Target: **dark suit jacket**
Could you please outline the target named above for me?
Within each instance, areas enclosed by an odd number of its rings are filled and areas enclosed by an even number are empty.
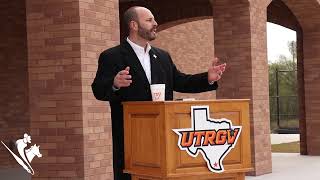
[[[150,85],[140,62],[129,43],[125,40],[119,45],[102,52],[99,58],[97,74],[92,85],[92,89],[95,97],[99,100],[109,101],[111,108],[113,140],[118,140],[123,142],[123,112],[121,102],[126,101],[151,101],[152,99],[150,89]],[[170,56],[166,51],[153,47],[150,49],[151,78],[152,84],[166,84],[165,91],[165,100],[173,100],[173,91],[176,91],[186,93],[197,93],[216,89],[218,87],[216,81],[213,85],[209,85],[207,77],[207,73],[203,73],[194,75],[189,75],[182,73],[177,69]],[[114,77],[119,71],[124,70],[128,65],[130,68],[130,75],[132,75],[132,83],[129,87],[123,88],[115,92],[114,92],[112,88]]]

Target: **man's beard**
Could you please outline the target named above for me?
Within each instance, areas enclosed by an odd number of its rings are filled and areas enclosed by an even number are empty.
[[[155,27],[150,30],[147,29],[142,27],[142,26],[139,25],[138,28],[138,35],[143,38],[149,41],[151,41],[155,39],[156,39],[156,34],[153,34],[153,30],[154,31],[156,27]]]

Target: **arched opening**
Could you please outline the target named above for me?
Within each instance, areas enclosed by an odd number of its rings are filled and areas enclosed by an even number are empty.
[[[270,61],[269,64],[269,71],[277,71],[275,72],[269,72],[270,76],[269,75],[270,93],[270,117],[271,131],[278,133],[295,134],[300,132],[300,153],[304,155],[306,151],[305,130],[304,96],[303,65],[303,56],[302,29],[296,17],[283,1],[279,0],[275,0],[270,3],[267,9],[267,21],[275,24],[269,24],[269,26],[273,26],[273,30],[280,27],[276,25],[284,27],[282,31],[286,31],[285,35],[280,36],[283,38],[287,37],[289,41],[295,40],[295,45],[291,44],[292,52],[286,56],[279,57],[282,62],[274,63],[270,67]],[[296,135],[285,136],[288,137],[294,137],[292,139],[288,138],[283,142],[293,141],[297,140]],[[279,85],[282,77],[287,81],[286,85],[282,87]],[[293,34],[296,32],[296,40],[290,37],[290,33]],[[272,135],[275,138],[281,139],[278,136]],[[274,57],[268,57],[269,60],[274,59]],[[281,63],[284,67],[279,68]],[[286,84],[285,83],[282,79],[282,84]],[[290,48],[290,44],[288,44],[288,49]],[[295,145],[299,147],[299,144]],[[268,46],[270,45],[268,41]],[[281,142],[279,141],[275,143]]]
[[[318,106],[319,102],[319,85],[320,81],[319,77],[320,63],[319,59],[320,55],[319,47],[320,43],[320,30],[319,32],[320,24],[320,14],[318,13],[320,10],[319,1],[312,0],[308,0],[298,3],[293,0],[282,0],[287,5],[297,18],[301,26],[301,34],[297,36],[297,52],[303,52],[303,54],[298,55],[298,80],[301,85],[299,88],[299,95],[301,92],[300,101],[300,129],[301,139],[300,137],[301,145],[301,154],[310,155],[320,155],[320,143],[319,120],[320,118]],[[299,55],[301,60],[303,61],[299,61]]]
[[[268,55],[269,78],[270,116],[270,124],[271,138],[272,152],[300,152],[299,139],[299,118],[298,116],[299,112],[298,93],[297,70],[296,41],[296,31],[271,23],[267,23],[267,33]],[[293,148],[285,148],[290,145]]]

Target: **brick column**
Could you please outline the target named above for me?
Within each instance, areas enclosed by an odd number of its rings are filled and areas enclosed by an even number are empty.
[[[36,172],[33,179],[46,179],[50,178],[63,179],[112,179],[112,163],[110,116],[109,109],[106,104],[96,101],[93,97],[90,86],[96,70],[98,53],[103,49],[110,47],[119,41],[118,14],[118,2],[106,0],[54,0],[39,1],[31,0],[26,3],[27,9],[28,58],[29,74],[29,88],[31,123],[31,133],[34,143],[40,144],[40,151],[44,156],[40,159],[36,159],[31,163]]]
[[[304,56],[304,80],[305,86],[304,93],[305,99],[306,129],[305,136],[301,137],[302,140],[306,140],[307,148],[306,150],[308,155],[320,155],[320,113],[319,115],[320,105],[319,107],[320,101],[319,93],[320,85],[320,60],[320,49],[319,51],[320,43],[320,25],[319,16],[317,13],[317,20],[312,21],[308,26],[304,28],[303,37],[304,37],[303,41],[304,47],[303,46]],[[317,11],[313,11],[315,14],[319,9]]]
[[[244,0],[235,2],[231,0],[219,0],[213,2],[214,34],[214,42],[215,54],[227,63],[227,69],[222,80],[220,82],[220,87],[217,92],[217,98],[233,98],[237,99],[246,98],[251,99],[250,106],[251,137],[252,147],[252,162],[255,170],[253,174],[258,175],[271,172],[271,156],[269,114],[269,100],[268,77],[267,52],[266,41],[266,7],[263,6],[263,3],[249,2]]]
[[[51,178],[65,178],[82,179],[84,175],[83,142],[82,101],[80,38],[79,7],[78,1],[65,1],[61,0],[51,1],[48,0],[44,1],[31,0],[26,2],[27,15],[28,51],[29,81],[29,88],[31,123],[31,130],[32,142],[40,145],[40,151],[44,157],[40,159],[35,158],[32,163],[35,172],[34,179]]]
[[[84,155],[85,179],[100,180],[113,179],[112,156],[112,140],[111,125],[110,108],[108,102],[102,102],[95,99],[91,89],[91,84],[95,76],[97,68],[98,58],[101,52],[106,49],[119,44],[120,39],[119,24],[119,5],[118,0],[80,0],[80,20],[81,52],[81,75],[82,79],[81,83],[82,89],[82,105],[83,111],[82,117],[83,121],[84,149]]]
[[[28,98],[28,80],[27,57],[27,38],[25,16],[25,2],[18,0],[5,0],[0,3],[0,21],[2,24],[0,36],[0,113],[0,140],[13,149],[15,141],[23,136],[24,133],[30,131],[30,122],[28,106],[29,105]],[[0,142],[0,169],[4,170],[5,168],[20,167],[13,157],[4,146]]]

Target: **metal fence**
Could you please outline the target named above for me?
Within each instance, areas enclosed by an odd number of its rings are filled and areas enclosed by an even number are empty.
[[[298,105],[297,87],[293,87],[291,86],[297,86],[296,71],[290,71],[276,70],[275,75],[275,91],[272,92],[275,94],[270,94],[270,115],[271,131],[277,133],[299,133],[299,132]],[[288,81],[288,76],[292,76],[290,81],[296,81],[290,83],[290,86],[286,85],[286,87],[281,87],[282,83],[279,83],[286,77]],[[281,92],[285,88],[291,88],[290,95],[287,94],[282,96]]]

